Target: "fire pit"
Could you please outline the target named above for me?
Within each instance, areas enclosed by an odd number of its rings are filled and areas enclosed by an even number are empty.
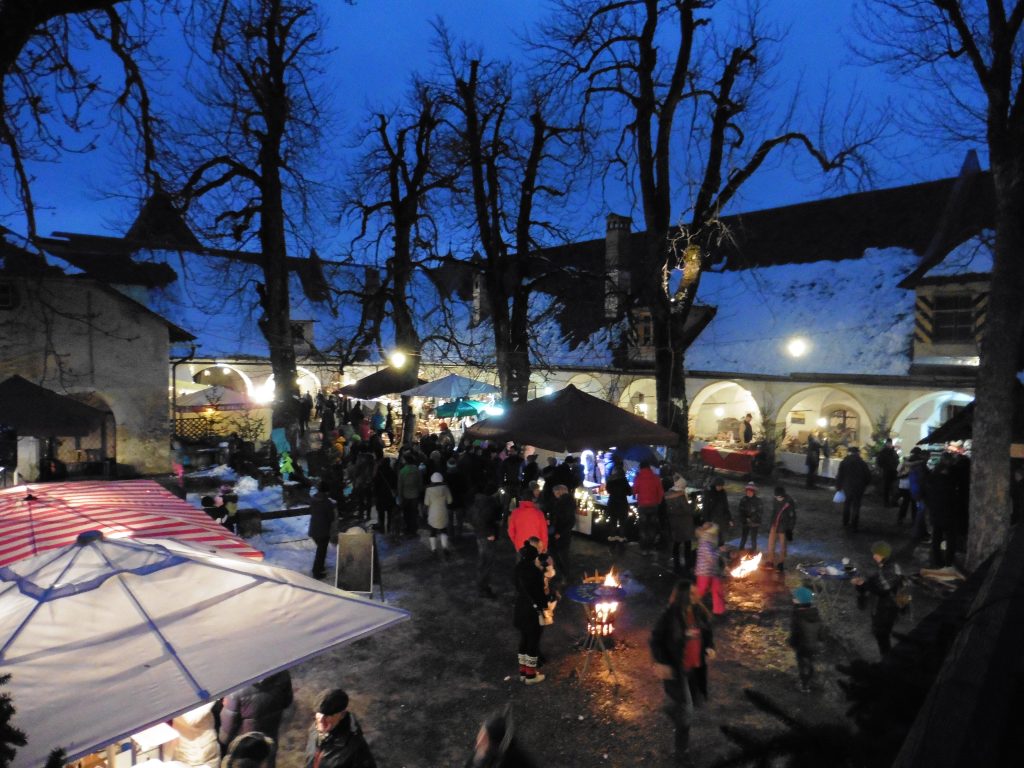
[[[617,686],[618,682],[605,640],[611,638],[614,632],[614,620],[620,604],[624,599],[625,593],[613,571],[605,575],[596,574],[590,577],[585,577],[583,583],[569,587],[566,591],[566,596],[583,607],[586,615],[586,634],[579,645],[586,653],[584,664],[580,677],[586,674],[589,664],[591,651],[600,651]]]
[[[757,572],[762,560],[762,553],[759,552],[754,555],[743,555],[736,566],[729,571],[732,578],[744,578],[752,573]]]

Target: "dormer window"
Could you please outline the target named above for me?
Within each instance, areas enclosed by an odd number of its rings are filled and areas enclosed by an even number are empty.
[[[955,293],[957,294],[936,295],[934,299],[932,343],[970,343],[974,341],[975,332],[973,298],[970,293]]]

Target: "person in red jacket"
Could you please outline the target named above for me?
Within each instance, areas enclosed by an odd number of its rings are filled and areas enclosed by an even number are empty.
[[[653,549],[658,530],[658,508],[664,498],[664,489],[660,478],[653,472],[648,461],[642,461],[633,485],[633,491],[637,503],[639,518],[639,530],[641,551],[646,555]]]
[[[547,521],[542,511],[536,504],[532,490],[528,488],[521,495],[518,506],[510,513],[508,523],[508,534],[517,552],[521,549],[529,538],[536,537],[541,541],[540,551],[547,551],[548,545],[548,532]]]

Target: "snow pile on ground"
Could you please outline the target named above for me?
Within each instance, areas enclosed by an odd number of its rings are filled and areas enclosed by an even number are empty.
[[[915,298],[914,291],[897,287],[899,280],[917,266],[919,259],[912,251],[896,248],[867,250],[861,259],[783,265],[703,275],[698,294],[698,303],[717,307],[717,314],[686,353],[687,368],[692,372],[727,372],[779,375],[802,373],[905,375],[909,369]],[[787,344],[794,338],[802,338],[809,347],[802,357],[794,357],[787,352]]]
[[[185,477],[190,479],[211,478],[215,478],[225,482],[233,482],[238,479],[237,471],[226,465],[222,464],[205,469],[187,473]]]

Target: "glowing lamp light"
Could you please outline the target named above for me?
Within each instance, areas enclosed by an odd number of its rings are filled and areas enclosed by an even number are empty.
[[[227,367],[222,367],[222,373],[225,374],[225,375],[230,373],[230,369]]]
[[[725,413],[724,408],[720,407],[716,407],[713,412],[716,418],[720,419],[724,417]]]
[[[823,428],[827,426],[827,419],[823,417],[817,419],[816,423],[819,428]]]
[[[252,402],[259,404],[267,404],[273,402],[274,398],[274,379],[272,374],[264,383],[253,388],[250,393],[249,397]]]
[[[807,341],[802,338],[797,337],[792,339],[787,343],[786,348],[788,354],[793,357],[800,357],[806,354],[809,347]]]
[[[484,413],[490,416],[498,416],[503,415],[505,411],[503,407],[496,405],[491,405],[484,409]]]
[[[207,369],[203,371],[203,375],[205,376],[209,376],[210,375],[210,371],[211,370]]]
[[[389,354],[389,361],[392,367],[399,369],[403,368],[407,361],[407,355],[401,351],[397,350]]]
[[[639,413],[645,416],[648,414],[648,403],[642,402],[637,404],[637,409]]]
[[[552,394],[553,390],[551,386],[550,385],[546,385],[543,390],[545,396]]]

